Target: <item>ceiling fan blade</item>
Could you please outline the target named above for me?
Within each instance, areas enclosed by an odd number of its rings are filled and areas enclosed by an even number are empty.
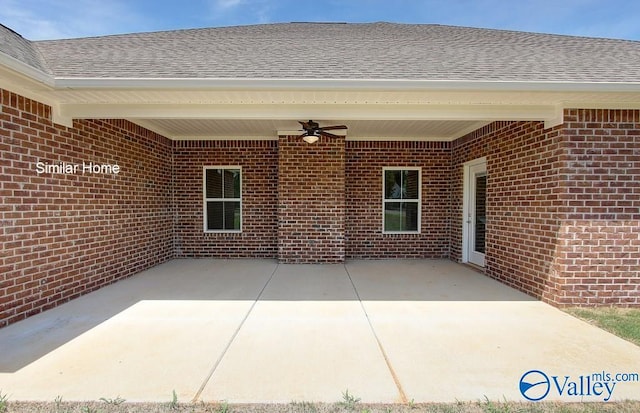
[[[333,133],[326,132],[322,130],[319,130],[318,133],[320,135],[331,138],[340,138],[340,136],[332,134]]]
[[[305,130],[310,129],[309,123],[308,122],[298,121],[298,123],[300,123]]]
[[[330,126],[319,128],[322,130],[341,130],[348,129],[346,125],[336,125],[334,126]]]

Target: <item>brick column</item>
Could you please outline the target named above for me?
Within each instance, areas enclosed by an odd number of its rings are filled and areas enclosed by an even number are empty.
[[[332,139],[322,137],[317,143],[309,144],[294,136],[279,136],[278,189],[278,242],[279,260],[284,263],[336,263],[344,261],[345,253],[344,225],[345,221],[345,138]]]

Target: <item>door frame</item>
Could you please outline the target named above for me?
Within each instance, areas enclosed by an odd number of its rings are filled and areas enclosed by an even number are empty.
[[[481,157],[465,163],[464,165],[463,184],[463,205],[462,228],[462,263],[472,263],[472,256],[470,238],[472,234],[468,217],[471,215],[473,206],[472,201],[473,198],[471,192],[473,185],[471,184],[472,170],[477,167],[483,167],[486,174],[486,157]],[[480,266],[484,268],[484,260],[483,260]],[[473,263],[478,265],[477,261]]]

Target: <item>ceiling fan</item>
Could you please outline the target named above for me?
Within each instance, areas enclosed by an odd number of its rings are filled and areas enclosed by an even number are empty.
[[[323,127],[320,127],[318,123],[311,120],[307,122],[298,121],[302,126],[304,133],[298,137],[301,138],[306,142],[311,144],[317,142],[320,136],[332,138],[339,138],[339,136],[325,131],[330,130],[346,130],[347,126],[343,125],[339,125]]]

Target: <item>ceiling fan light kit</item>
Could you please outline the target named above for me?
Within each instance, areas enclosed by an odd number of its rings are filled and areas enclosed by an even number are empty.
[[[303,141],[307,143],[312,144],[318,141],[319,139],[319,137],[315,135],[306,135],[302,138],[303,140]]]
[[[318,123],[313,121],[312,119],[307,122],[298,121],[302,126],[304,132],[298,137],[303,139],[303,141],[307,143],[312,144],[318,141],[321,136],[332,138],[339,138],[339,136],[325,131],[330,130],[346,130],[347,126],[343,125],[339,125],[323,127],[320,127]]]

